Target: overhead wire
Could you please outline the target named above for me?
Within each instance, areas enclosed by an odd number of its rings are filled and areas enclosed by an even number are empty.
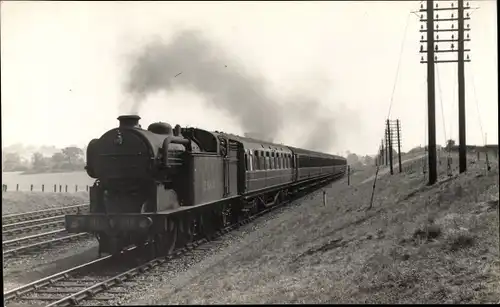
[[[402,40],[401,45],[398,62],[396,71],[396,75],[395,78],[391,95],[390,103],[388,112],[387,119],[389,118],[392,107],[396,87],[398,78],[399,76],[400,69],[402,57],[406,40],[408,26],[411,15],[411,13],[409,13],[407,17],[407,18]]]
[[[481,137],[483,142],[483,145],[486,145],[486,142],[482,124],[479,106],[476,92],[475,85],[474,75],[472,70],[471,68],[470,75],[473,91],[473,93],[475,101],[477,112],[478,119],[481,133]]]
[[[441,84],[440,80],[439,73],[438,65],[436,65],[436,72],[438,88],[438,96],[440,101],[441,111],[442,120],[443,128],[444,140],[445,144],[447,140],[446,127],[444,113],[443,101],[442,97],[443,93],[442,94]]]
[[[459,79],[455,78],[453,89],[452,108],[451,113],[453,119],[453,113],[454,115],[456,104],[457,106],[456,97],[458,83],[458,80]],[[450,120],[450,130],[449,128],[450,134],[450,139],[454,138],[453,137],[454,120]],[[455,67],[454,72],[454,76],[458,75],[457,74],[457,66],[453,66]]]
[[[398,62],[396,70],[396,74],[394,82],[390,100],[387,118],[388,120],[389,118],[392,107],[393,104],[395,91],[400,70],[402,57],[405,45],[407,34],[408,27],[410,19],[412,13],[410,12],[407,17],[402,40],[400,49]],[[385,126],[382,140],[385,140],[386,135],[387,131],[387,126],[385,123],[384,128]]]

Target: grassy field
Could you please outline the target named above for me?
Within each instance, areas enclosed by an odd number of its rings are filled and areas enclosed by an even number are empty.
[[[164,286],[145,293],[133,303],[144,304],[309,303],[497,303],[500,299],[500,272],[498,229],[498,161],[494,162],[492,170],[488,173],[482,163],[470,163],[467,173],[456,175],[457,159],[453,159],[456,177],[446,177],[446,163],[439,164],[440,182],[429,188],[419,167],[414,171],[382,176],[377,182],[373,207],[368,210],[373,181],[366,181],[373,173],[361,177],[361,172],[354,175],[349,186],[342,180],[327,190],[327,206],[323,205],[321,192],[284,212],[275,218],[263,223],[226,249],[194,266],[184,273],[163,282]]]
[[[2,215],[35,211],[57,207],[81,204],[88,202],[88,193],[84,192],[73,193],[33,192],[6,192],[2,194]]]
[[[33,191],[41,191],[42,184],[45,185],[45,191],[53,191],[53,185],[63,185],[63,192],[65,185],[68,185],[68,192],[75,192],[75,185],[78,185],[80,191],[85,189],[87,185],[91,186],[95,180],[88,176],[86,172],[49,173],[43,174],[35,174],[23,175],[19,172],[2,172],[2,184],[6,184],[9,191],[16,191],[16,185],[19,184],[19,191],[30,191],[30,185],[33,184]]]

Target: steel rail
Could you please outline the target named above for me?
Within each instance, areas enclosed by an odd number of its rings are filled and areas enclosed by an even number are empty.
[[[87,208],[90,204],[86,203],[84,204],[75,205],[69,206],[65,206],[41,210],[22,213],[11,214],[2,216],[2,225],[9,224],[17,222],[40,218],[43,217],[53,216],[54,214],[72,212]]]
[[[3,251],[4,258],[7,258],[11,256],[15,256],[21,253],[34,249],[52,246],[58,243],[62,243],[67,242],[86,237],[90,237],[92,235],[88,233],[80,233],[53,239],[35,243],[8,250]]]
[[[59,226],[64,226],[65,222],[64,219],[58,221],[41,224],[37,224],[19,228],[9,229],[11,230],[2,231],[2,236],[13,236],[19,234],[27,233],[39,230],[41,230],[49,228],[53,228]]]

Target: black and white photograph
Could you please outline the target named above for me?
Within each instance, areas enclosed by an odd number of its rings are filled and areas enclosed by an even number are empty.
[[[498,3],[494,0],[350,1],[0,1],[3,306],[117,306],[255,304],[500,304],[500,243],[498,97]]]

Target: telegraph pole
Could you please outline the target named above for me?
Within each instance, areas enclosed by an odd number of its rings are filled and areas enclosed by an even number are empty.
[[[387,133],[388,147],[387,147],[389,152],[390,170],[391,175],[393,175],[394,174],[393,169],[393,151],[391,134],[390,123],[389,119],[387,119],[386,124],[387,129]]]
[[[465,84],[464,61],[464,14],[464,0],[458,0],[458,102],[459,124],[459,172],[461,173],[465,172],[467,167],[466,162],[466,130],[465,107]]]
[[[399,167],[400,173],[402,172],[402,168],[401,153],[401,144],[400,127],[400,122],[398,118],[396,121],[397,136],[398,142],[398,155]]]
[[[434,65],[435,67],[434,42],[434,0],[427,0],[427,6],[426,10],[427,14],[427,27],[426,31],[427,35],[427,77],[428,91],[427,95],[428,111],[428,152],[429,174],[429,185],[434,184],[437,180],[437,170],[436,147],[436,135],[435,112],[435,72]]]
[[[427,9],[425,9],[421,6],[420,12],[425,12],[427,16],[425,21],[422,14],[421,21],[426,22],[427,28],[426,30],[421,29],[420,32],[426,32],[427,36],[426,40],[422,35],[421,43],[427,43],[427,51],[421,46],[420,53],[427,53],[427,60],[421,59],[421,63],[427,63],[428,83],[428,117],[429,127],[428,136],[429,142],[428,146],[429,158],[429,184],[435,183],[437,179],[435,116],[435,86],[434,69],[435,63],[458,63],[458,84],[459,118],[459,153],[460,173],[466,171],[466,131],[465,108],[465,87],[464,62],[470,62],[469,56],[464,60],[464,53],[471,50],[464,48],[464,43],[470,41],[469,34],[466,39],[463,34],[471,29],[468,24],[466,29],[463,22],[470,19],[469,14],[464,17],[464,11],[470,8],[468,1],[464,8],[464,0],[457,0],[459,6],[455,7],[453,1],[450,8],[438,7],[438,3],[434,6],[434,0],[426,0]],[[434,53],[454,53],[456,51],[458,56],[456,60],[438,60]],[[452,23],[451,28],[444,29],[440,29],[438,24],[434,30],[434,20],[435,21],[458,22],[457,30]],[[440,33],[443,32],[459,32],[456,39],[453,33],[450,39],[440,39],[438,35],[434,40],[434,32]],[[452,11],[451,18],[439,18],[438,14],[434,17],[434,11]],[[451,42],[451,49],[439,49],[437,44],[441,42]],[[455,18],[453,11],[458,11],[458,18]],[[457,50],[454,49],[456,41],[458,46]]]

